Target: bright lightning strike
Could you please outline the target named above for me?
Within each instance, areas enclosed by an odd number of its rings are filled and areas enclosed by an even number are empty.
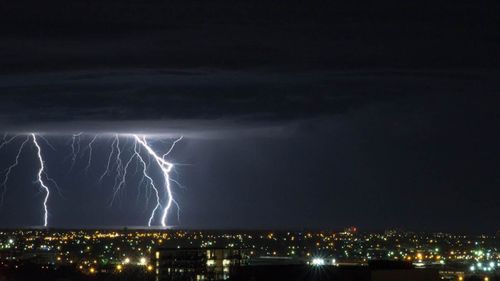
[[[177,216],[179,220],[180,209],[172,190],[171,181],[182,187],[179,183],[171,178],[170,173],[175,165],[166,159],[183,137],[174,140],[166,153],[162,154],[156,152],[143,135],[121,135],[115,134],[112,139],[104,171],[98,179],[99,183],[107,176],[114,176],[112,204],[119,193],[128,183],[131,174],[129,169],[135,166],[135,173],[142,172],[142,177],[137,185],[139,199],[142,186],[146,185],[146,206],[149,205],[149,199],[152,191],[156,200],[147,222],[148,227],[153,225],[156,217],[161,225],[166,228],[172,204],[177,208]],[[31,140],[36,149],[37,163],[37,172],[36,181],[44,192],[43,209],[44,226],[48,226],[48,217],[50,190],[49,186],[53,185],[59,191],[57,183],[47,176],[45,163],[39,139],[44,140],[54,151],[55,149],[43,136],[32,133],[27,135],[19,147],[13,162],[4,172],[4,177],[0,184],[2,191],[0,199],[0,206],[3,201],[7,187],[7,183],[13,169],[19,165],[20,157],[27,143]],[[89,153],[84,170],[86,174],[92,165],[93,146],[97,139],[95,134],[86,145],[86,149],[81,150],[81,141],[83,133],[71,135],[71,171],[81,151]],[[161,188],[155,181],[149,170],[156,167],[161,171]],[[8,138],[5,134],[0,144],[0,149],[10,144],[19,136],[15,136]],[[133,138],[132,147],[128,141],[121,141],[122,137]],[[151,163],[156,164],[151,167]]]
[[[156,213],[158,209],[162,207],[160,198],[159,191],[155,185],[153,179],[149,175],[147,171],[148,166],[141,155],[138,147],[138,143],[136,140],[134,143],[133,153],[127,162],[124,168],[124,172],[121,180],[118,186],[115,190],[113,198],[119,190],[125,183],[126,177],[126,172],[129,166],[133,159],[137,159],[141,165],[142,169],[143,177],[141,181],[142,183],[146,178],[148,183],[153,190],[155,194],[156,200],[156,204],[148,220],[148,227],[151,227],[153,221]],[[167,225],[162,223],[163,227]]]
[[[170,208],[174,203],[178,208],[178,205],[173,196],[170,183],[170,173],[174,165],[164,159],[168,154],[172,150],[176,143],[182,139],[182,137],[175,141],[172,146],[166,154],[160,157],[151,147],[144,136],[140,137],[137,135],[133,135],[137,143],[138,143],[144,147],[150,156],[152,156],[158,166],[161,170],[163,175],[164,184],[164,188],[167,194],[167,202],[163,210],[161,218],[161,225],[166,228],[167,224],[167,220]]]
[[[46,193],[44,199],[43,203],[44,211],[44,226],[47,227],[48,225],[48,209],[47,205],[50,194],[50,191],[48,187],[43,180],[43,176],[46,176],[45,171],[45,166],[43,158],[42,159],[41,149],[40,145],[39,145],[35,134],[33,133],[30,135],[32,136],[33,142],[37,149],[37,154],[40,166],[38,172],[37,177],[37,181],[45,192]]]
[[[22,152],[26,144],[31,138],[34,146],[35,146],[37,151],[36,155],[38,160],[39,166],[37,174],[37,179],[36,181],[41,187],[44,190],[45,194],[43,202],[43,214],[44,222],[43,224],[46,228],[48,225],[48,201],[50,194],[50,190],[46,183],[45,183],[44,179],[53,183],[57,188],[57,185],[52,179],[47,176],[45,169],[45,163],[42,156],[41,146],[38,142],[36,133],[31,133],[30,135],[26,136],[25,140],[21,144],[19,148],[15,157],[15,161],[5,170],[4,178],[0,186],[2,187],[2,194],[0,200],[0,205],[3,203],[7,188],[7,184],[9,180],[10,175],[12,171],[19,163],[19,159]],[[0,145],[0,149],[14,140],[18,136],[14,136],[9,139],[5,139]]]
[[[148,226],[151,226],[157,211],[162,208],[160,193],[151,176],[148,174],[146,162],[139,151],[138,146],[139,145],[147,151],[149,157],[152,157],[163,175],[163,190],[166,195],[164,206],[160,220],[161,226],[166,227],[169,214],[169,211],[174,203],[179,211],[179,206],[173,195],[171,184],[170,173],[174,165],[166,160],[165,159],[174,148],[174,146],[183,138],[181,137],[174,141],[168,151],[161,156],[153,150],[153,149],[148,143],[145,136],[132,135],[134,140],[133,152],[126,162],[122,162],[121,158],[122,152],[119,143],[119,139],[117,135],[111,146],[112,148],[108,160],[108,164],[103,175],[109,174],[109,164],[114,153],[116,150],[116,156],[115,160],[116,172],[114,189],[112,203],[113,203],[118,193],[123,187],[126,184],[127,172],[133,160],[137,159],[140,163],[142,167],[143,179],[147,179],[148,185],[153,189],[156,199],[156,204],[150,215],[148,222]]]
[[[167,227],[167,220],[169,216],[169,212],[174,204],[177,208],[179,219],[179,206],[174,197],[171,186],[171,182],[177,183],[170,178],[170,173],[174,165],[165,159],[172,151],[177,143],[183,139],[182,136],[174,141],[165,154],[158,154],[148,143],[145,136],[132,135],[134,141],[132,151],[128,158],[122,159],[126,149],[127,143],[120,142],[120,136],[115,134],[111,143],[104,171],[99,178],[100,183],[107,175],[114,174],[113,196],[110,205],[113,205],[119,193],[127,183],[128,171],[135,159],[137,167],[142,165],[142,178],[139,185],[145,184],[153,190],[156,200],[155,206],[151,212],[148,222],[148,226],[152,226],[157,211],[162,209],[160,223],[163,227]],[[163,177],[163,187],[161,192],[148,172],[148,165],[141,153],[140,148],[146,149],[148,159],[153,158],[156,165],[160,170]],[[161,195],[162,193],[166,194],[166,198],[162,200]]]

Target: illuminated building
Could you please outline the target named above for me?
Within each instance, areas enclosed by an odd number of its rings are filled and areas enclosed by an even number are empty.
[[[181,248],[162,248],[157,250],[156,254],[157,278],[158,281],[177,280],[181,281],[222,280],[228,279],[235,267],[238,267],[245,263],[247,258],[240,249],[221,249]]]

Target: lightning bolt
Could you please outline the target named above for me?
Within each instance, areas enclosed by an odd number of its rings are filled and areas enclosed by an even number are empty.
[[[121,135],[115,134],[112,139],[109,153],[104,171],[99,178],[99,183],[108,175],[114,174],[113,196],[111,202],[111,206],[119,193],[126,185],[130,174],[129,169],[135,165],[135,173],[142,172],[142,177],[139,181],[138,188],[138,199],[141,195],[141,188],[146,185],[146,207],[153,192],[155,199],[155,204],[148,218],[148,227],[152,225],[159,212],[161,211],[159,219],[161,226],[166,227],[172,205],[176,205],[178,221],[180,216],[180,207],[174,197],[171,185],[171,181],[182,188],[178,182],[171,178],[170,174],[173,169],[174,164],[166,160],[175,147],[183,138],[182,136],[174,140],[166,153],[162,154],[156,152],[148,142],[145,135]],[[19,165],[20,157],[27,143],[31,140],[36,149],[36,154],[38,162],[38,169],[36,181],[44,192],[43,205],[43,216],[44,226],[48,226],[48,205],[52,186],[60,191],[56,182],[47,175],[45,162],[43,157],[42,150],[39,140],[43,141],[54,150],[56,149],[42,136],[31,132],[20,145],[13,163],[5,170],[3,179],[0,183],[2,190],[0,201],[0,206],[4,199],[10,175],[13,169]],[[71,169],[75,163],[81,150],[81,137],[84,133],[71,134]],[[157,186],[149,172],[152,162],[162,173],[162,186]],[[83,152],[88,149],[88,156],[85,171],[87,173],[92,164],[93,145],[97,138],[95,134],[87,144],[87,148]],[[9,137],[5,134],[0,144],[0,150],[20,136]],[[122,136],[132,137],[133,143],[132,149],[129,151],[129,141],[121,142]]]
[[[169,150],[164,154],[163,154],[162,158],[165,159],[171,152],[174,148],[177,143],[183,139],[183,136],[181,136],[173,142]]]
[[[2,189],[2,194],[0,200],[0,206],[3,205],[4,199],[6,193],[7,187],[7,183],[9,179],[10,174],[13,168],[15,168],[19,163],[19,158],[22,152],[25,145],[29,140],[29,136],[26,136],[26,138],[20,146],[15,158],[15,162],[9,166],[6,170],[4,177],[4,179],[1,185]],[[10,139],[13,141],[14,137]]]
[[[48,200],[50,195],[50,191],[48,185],[44,182],[44,178],[48,181],[52,182],[57,189],[59,190],[56,182],[52,179],[48,177],[45,171],[45,164],[42,155],[41,148],[37,139],[37,135],[35,133],[31,133],[31,138],[37,150],[37,158],[40,166],[37,174],[37,178],[36,182],[40,184],[41,188],[45,191],[45,194],[43,202],[44,218],[44,226],[46,227],[48,224]],[[9,180],[10,175],[12,171],[19,163],[19,159],[22,152],[26,144],[30,139],[29,134],[21,144],[16,155],[15,160],[5,171],[4,178],[0,186],[3,188],[2,192],[0,206],[3,202],[7,188],[7,183]],[[14,140],[17,136],[11,138],[6,140],[4,136],[4,141],[0,144],[0,148],[4,146]],[[44,139],[44,141],[48,143],[48,145],[52,147],[48,141]]]
[[[0,143],[0,149],[1,149],[6,145],[13,141],[13,140],[18,137],[16,136],[14,136],[9,139],[6,139],[7,136],[5,134],[2,141],[2,143]]]
[[[50,192],[49,188],[45,183],[43,180],[43,176],[47,177],[45,171],[45,166],[43,158],[41,152],[41,148],[39,144],[38,143],[36,135],[33,133],[31,134],[33,141],[33,143],[36,147],[37,151],[37,155],[39,162],[40,166],[37,175],[37,181],[45,192],[45,195],[43,203],[44,213],[44,226],[47,227],[48,225],[48,209],[47,205],[50,194]]]
[[[116,159],[116,164],[115,162],[116,169],[116,173],[114,181],[114,189],[118,189],[117,188],[119,181],[120,178],[126,176],[126,170],[124,170],[124,167],[121,158],[122,151],[120,147],[120,140],[117,134],[116,137],[116,146],[115,148],[117,152]]]
[[[88,157],[87,166],[85,168],[85,173],[88,173],[88,171],[91,165],[92,159],[92,154],[93,150],[92,146],[95,141],[97,137],[98,136],[94,136],[88,144],[89,155]]]
[[[146,163],[140,155],[138,154],[139,155],[139,159],[142,164],[144,177],[148,179],[151,186],[155,193],[156,200],[156,204],[153,210],[152,211],[150,216],[148,220],[148,227],[151,227],[152,223],[153,220],[157,210],[162,207],[160,201],[159,191],[158,190],[154,184],[153,180],[152,179],[147,173],[147,167]]]
[[[164,183],[164,189],[167,195],[166,203],[162,213],[161,220],[161,225],[166,228],[167,224],[167,220],[170,208],[175,204],[179,210],[179,206],[173,197],[173,193],[171,189],[170,178],[170,173],[174,165],[163,158],[172,150],[175,145],[177,141],[174,142],[169,150],[165,155],[159,156],[152,148],[148,143],[144,136],[133,135],[135,141],[141,145],[155,161],[158,166],[162,172]],[[155,212],[158,207],[158,203],[154,210],[150,219],[149,225],[150,225]],[[158,197],[158,191],[155,187],[156,193]],[[178,141],[180,141],[181,137]]]
[[[80,133],[72,135],[71,150],[72,148],[72,163],[71,168],[74,166],[77,156],[80,150],[80,138],[83,133],[80,132]],[[75,147],[76,144],[76,149]]]
[[[109,173],[111,161],[112,157],[114,153],[115,142],[118,140],[118,136],[116,134],[114,138],[113,137],[113,141],[111,144],[111,148],[110,153],[109,153],[107,162],[105,170],[101,176],[100,175],[99,182],[101,182],[104,177]]]
[[[117,177],[122,179],[117,183],[119,184],[115,184],[114,189],[113,197],[111,202],[111,206],[112,205],[119,190],[125,185],[127,174],[128,168],[130,164],[136,156],[136,155],[140,155],[137,152],[137,145],[138,144],[134,143],[134,151],[127,162],[125,164],[122,168],[122,164],[120,158],[121,152],[122,151],[118,150],[117,161]],[[116,179],[115,177],[115,181],[116,183]]]
[[[140,182],[142,183],[146,182],[147,186],[150,186],[154,192],[156,200],[156,204],[152,211],[148,220],[148,226],[152,225],[155,216],[158,210],[162,208],[160,192],[151,176],[148,173],[148,165],[144,159],[140,152],[140,147],[144,148],[147,152],[149,157],[153,158],[155,162],[162,172],[164,185],[164,190],[167,196],[165,206],[160,220],[163,227],[167,227],[167,218],[172,205],[176,205],[178,212],[178,218],[180,209],[176,200],[174,199],[171,184],[170,173],[174,165],[165,159],[174,148],[177,143],[183,138],[181,137],[175,140],[167,152],[161,156],[153,150],[151,146],[148,143],[145,136],[132,135],[134,139],[133,152],[125,162],[122,162],[121,157],[122,153],[119,144],[119,139],[117,135],[111,146],[112,148],[108,160],[108,164],[103,175],[109,173],[111,160],[116,151],[115,161],[116,171],[114,190],[111,205],[112,205],[119,191],[125,186],[129,168],[134,159],[137,160],[142,167],[143,176]]]
[[[143,176],[141,180],[140,179],[141,184],[147,179],[146,184],[152,188],[155,194],[156,200],[156,204],[152,211],[150,216],[148,220],[148,228],[152,225],[153,220],[158,209],[161,208],[160,197],[158,188],[155,185],[153,179],[149,175],[147,171],[148,166],[145,161],[143,157],[141,156],[137,141],[135,141],[134,144],[133,152],[129,159],[126,163],[123,169],[124,169],[121,180],[118,185],[115,189],[113,196],[113,200],[120,189],[124,186],[126,181],[127,171],[132,161],[135,159],[141,164]]]

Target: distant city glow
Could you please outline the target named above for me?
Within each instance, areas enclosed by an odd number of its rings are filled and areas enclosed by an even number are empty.
[[[450,234],[418,234],[401,232],[375,233],[353,233],[339,232],[334,233],[310,232],[234,232],[233,233],[175,230],[170,231],[142,230],[92,230],[66,231],[56,230],[49,232],[42,230],[0,230],[0,250],[5,250],[0,257],[0,264],[21,267],[26,254],[42,252],[47,255],[47,260],[41,260],[40,267],[44,269],[62,266],[71,266],[85,274],[101,274],[107,272],[117,274],[138,270],[146,274],[158,274],[156,270],[161,270],[162,259],[171,257],[167,253],[163,256],[160,252],[167,243],[175,249],[183,249],[186,243],[202,249],[207,255],[205,266],[215,269],[219,267],[229,268],[232,264],[232,258],[216,255],[211,249],[216,243],[218,247],[229,249],[249,249],[246,253],[250,259],[255,258],[261,262],[267,260],[291,261],[306,264],[312,267],[341,266],[345,263],[360,265],[365,265],[372,260],[386,260],[405,261],[419,268],[432,267],[439,263],[446,280],[465,280],[466,274],[478,274],[491,277],[497,268],[500,261],[496,248],[494,236],[475,237]],[[447,271],[449,263],[452,267],[459,264],[470,270],[458,272]],[[478,259],[476,255],[479,246],[484,253],[483,259]],[[436,256],[435,245],[441,245],[440,255]],[[384,244],[384,250],[372,250]],[[478,243],[466,243],[476,238]],[[417,255],[421,257],[421,261],[417,260]]]

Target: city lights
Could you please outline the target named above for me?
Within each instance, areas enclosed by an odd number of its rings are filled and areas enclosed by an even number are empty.
[[[311,264],[314,266],[321,266],[325,265],[325,260],[322,258],[313,258]]]
[[[199,248],[210,257],[203,263],[210,268],[223,267],[226,273],[233,260],[226,257],[218,259],[211,248],[215,245],[229,249],[252,249],[247,252],[248,257],[266,260],[292,260],[315,267],[342,267],[345,263],[352,264],[365,265],[373,260],[381,259],[386,260],[405,261],[417,268],[438,268],[447,274],[445,279],[457,280],[461,277],[465,280],[467,275],[478,274],[489,276],[497,270],[500,256],[495,247],[495,238],[484,236],[480,238],[450,234],[416,234],[407,232],[363,233],[338,232],[324,233],[307,232],[303,233],[299,232],[247,233],[243,231],[233,233],[173,230],[95,231],[54,231],[46,232],[42,230],[18,231],[0,231],[0,250],[5,249],[0,259],[0,263],[22,266],[22,256],[15,253],[36,254],[42,252],[46,259],[40,259],[40,268],[46,269],[50,267],[55,268],[62,265],[72,266],[84,274],[108,272],[122,273],[129,269],[137,268],[148,274],[157,274],[159,262],[163,257],[162,249],[171,247],[176,250]],[[479,240],[484,255],[478,259],[476,244],[467,242],[473,240]],[[455,272],[447,268],[449,263],[452,268],[458,264],[468,269],[465,276],[463,270]],[[439,255],[436,255],[436,245],[440,245]],[[160,239],[163,243],[159,246]]]

